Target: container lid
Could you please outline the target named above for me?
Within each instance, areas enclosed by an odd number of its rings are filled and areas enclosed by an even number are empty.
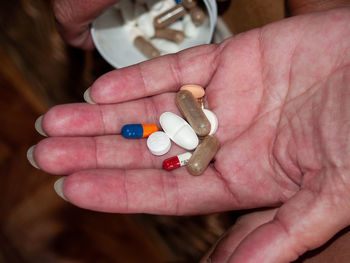
[[[92,38],[97,49],[104,59],[115,68],[120,68],[129,66],[147,60],[147,58],[136,49],[133,44],[133,39],[130,33],[131,28],[130,24],[125,24],[121,16],[120,12],[117,12],[115,7],[112,7],[108,9],[93,21],[91,29]],[[208,17],[202,25],[198,27],[198,33],[196,37],[192,38],[186,38],[179,46],[179,50],[181,50],[198,45],[210,43],[213,35],[217,18],[217,8],[215,0],[203,0],[207,9]]]

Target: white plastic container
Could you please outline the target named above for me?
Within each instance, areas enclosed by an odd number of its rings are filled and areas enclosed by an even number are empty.
[[[114,6],[108,9],[92,23],[91,31],[93,40],[98,51],[105,60],[115,68],[119,68],[126,67],[146,60],[148,59],[133,46],[133,39],[130,33],[130,23],[126,24],[118,11]],[[203,0],[208,16],[203,24],[197,28],[198,30],[196,37],[190,38],[186,38],[179,46],[179,50],[181,50],[198,45],[210,43],[213,37],[215,27],[217,19],[217,6],[215,0]],[[162,55],[167,54],[162,51]],[[121,0],[125,2],[130,0]]]

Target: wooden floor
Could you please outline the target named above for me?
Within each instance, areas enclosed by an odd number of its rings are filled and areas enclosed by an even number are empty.
[[[1,177],[0,190],[1,195],[0,208],[0,262],[60,262],[64,263],[93,262],[160,262],[196,262],[224,230],[234,221],[237,214],[233,213],[194,217],[174,217],[143,215],[125,215],[97,213],[77,208],[57,197],[53,189],[53,183],[57,178],[34,168],[26,161],[26,150],[43,138],[34,131],[34,123],[37,117],[45,112],[52,104],[82,100],[82,93],[95,77],[110,69],[95,53],[86,53],[68,48],[62,42],[52,27],[44,28],[41,20],[42,8],[48,8],[44,1],[27,1],[22,8],[12,8],[10,3],[6,15],[20,18],[18,22],[8,25],[5,31],[0,31],[0,38],[2,46],[0,50],[0,87],[1,91],[0,102],[0,173]],[[274,0],[255,1],[232,0],[230,5],[223,18],[234,34],[242,32],[284,18],[284,1]],[[30,41],[26,40],[30,30]],[[47,36],[41,32],[49,32]]]

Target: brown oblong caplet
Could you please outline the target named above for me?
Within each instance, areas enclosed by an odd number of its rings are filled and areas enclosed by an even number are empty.
[[[206,16],[204,12],[200,7],[196,6],[190,10],[190,14],[192,22],[197,26],[200,26],[204,21]]]
[[[199,175],[203,173],[219,149],[220,148],[220,144],[217,138],[211,135],[207,135],[203,140],[197,147],[193,153],[187,164],[187,169],[190,174],[195,175]]]
[[[184,40],[185,36],[184,32],[181,31],[168,28],[163,28],[165,29],[157,29],[156,28],[154,37],[156,38],[160,38],[168,40],[176,43],[180,43]]]
[[[166,27],[185,15],[186,14],[186,10],[182,4],[180,3],[166,11],[160,14],[154,18],[153,23],[155,28],[157,29]]]
[[[176,103],[182,113],[186,119],[198,136],[205,136],[209,134],[211,127],[210,123],[199,104],[197,99],[193,96],[191,92],[187,90],[180,90],[176,96]]]
[[[137,36],[134,40],[134,46],[144,55],[148,58],[150,59],[153,58],[160,56],[160,51],[153,46],[152,43],[151,43],[143,37],[141,36]]]

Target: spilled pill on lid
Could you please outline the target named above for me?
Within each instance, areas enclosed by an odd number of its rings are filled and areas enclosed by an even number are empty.
[[[204,12],[200,7],[196,6],[190,10],[190,15],[193,22],[197,27],[201,25],[204,21],[206,16]]]
[[[147,3],[148,9],[154,18],[160,14],[165,12],[176,5],[177,3],[172,0],[164,0],[160,1],[156,0],[147,0]]]
[[[153,133],[158,131],[159,129],[157,125],[155,124],[127,124],[122,127],[121,133],[123,137],[128,138],[144,138],[148,137]]]
[[[189,9],[193,8],[197,5],[197,1],[195,0],[183,0],[182,3],[185,8]]]
[[[160,38],[168,40],[179,44],[180,43],[184,41],[185,36],[183,32],[178,30],[167,28],[163,28],[165,29],[159,29],[155,30],[154,38]]]
[[[145,56],[150,59],[153,58],[160,56],[160,51],[153,46],[152,43],[151,43],[143,37],[141,36],[137,36],[134,40],[133,42],[135,47]]]
[[[199,142],[198,138],[195,132],[191,127],[184,119],[177,115],[171,112],[163,112],[160,117],[160,124],[162,128],[172,141],[181,147],[188,150],[192,150],[196,148]]]
[[[178,19],[182,17],[186,14],[186,10],[183,6],[182,4],[177,4],[177,5],[162,13],[155,17],[153,22],[154,26],[156,29],[163,28],[167,27]]]

